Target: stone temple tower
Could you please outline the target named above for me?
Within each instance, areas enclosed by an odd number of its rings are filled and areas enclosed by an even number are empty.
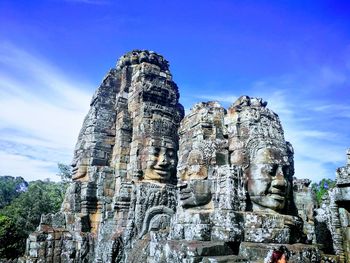
[[[111,262],[126,255],[123,251],[131,247],[133,239],[147,233],[150,226],[168,224],[176,206],[176,195],[175,191],[178,142],[177,130],[185,112],[179,101],[178,86],[173,82],[168,63],[161,55],[151,51],[134,50],[121,57],[115,68],[111,69],[104,79],[91,100],[90,109],[83,123],[74,152],[72,181],[59,214],[44,216],[37,232],[33,233],[29,238],[27,252],[31,262],[42,258],[49,262],[90,262],[94,261]]]
[[[48,262],[77,263],[107,262],[146,262],[150,263],[167,262],[263,262],[281,244],[289,251],[290,262],[321,262],[322,252],[312,238],[307,238],[303,221],[293,199],[294,152],[292,145],[285,141],[283,129],[278,115],[267,108],[267,103],[261,99],[242,96],[226,109],[216,102],[204,102],[196,104],[185,118],[183,106],[179,102],[179,92],[170,72],[168,63],[160,54],[145,50],[134,50],[121,57],[114,68],[109,71],[91,100],[90,109],[83,123],[74,152],[72,182],[68,188],[60,211],[55,214],[43,215],[36,231],[29,236],[24,262]],[[350,247],[339,239],[349,231],[348,211],[344,207],[342,221],[335,226],[334,237],[340,240],[337,244],[338,252],[332,260],[348,251]],[[339,170],[335,205],[347,206],[348,170]]]

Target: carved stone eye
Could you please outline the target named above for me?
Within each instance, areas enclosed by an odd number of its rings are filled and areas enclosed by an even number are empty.
[[[176,156],[175,155],[175,151],[171,149],[167,151],[167,155],[170,157]]]
[[[277,164],[269,164],[268,166],[267,164],[265,168],[266,170],[269,174],[269,175],[274,176],[276,175],[276,173],[278,166]]]
[[[290,168],[290,166],[288,165],[286,165],[282,167],[283,173],[285,176],[289,174]]]
[[[153,147],[152,154],[157,157],[158,157],[160,152],[160,148],[156,148],[158,147],[154,148]]]

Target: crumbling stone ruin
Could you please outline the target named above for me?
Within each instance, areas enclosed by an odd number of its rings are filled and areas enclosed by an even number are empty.
[[[316,226],[315,230],[316,234],[316,241],[321,244],[326,252],[338,255],[340,259],[340,262],[350,262],[350,148],[347,152],[347,165],[336,170],[336,187],[329,191],[329,195],[325,197],[320,208],[315,210],[316,214],[315,219]]]
[[[306,235],[306,243],[311,244],[316,242],[315,230],[314,215],[314,211],[317,207],[316,199],[312,190],[310,186],[312,180],[306,179],[298,179],[294,177],[293,180],[293,187],[294,201],[299,215],[303,221],[303,231]]]
[[[332,223],[335,228],[334,239],[338,238],[342,241],[336,244],[342,246],[339,250],[341,254],[346,260],[350,261],[350,149],[348,149],[347,154],[347,165],[338,169],[336,175],[336,187],[331,193],[331,197],[334,203],[332,209],[338,210],[338,215],[339,221],[335,219]]]
[[[345,262],[350,259],[349,233],[350,164],[338,170],[337,187],[332,194],[330,203],[318,220],[314,216],[315,202],[309,187],[310,181],[293,180],[294,171],[293,146],[285,140],[279,116],[267,108],[267,103],[261,99],[242,96],[227,109],[214,102],[197,103],[186,116],[179,100],[178,87],[172,79],[168,63],[162,56],[150,51],[134,50],[121,57],[114,69],[110,70],[93,97],[74,151],[72,182],[68,189],[60,212],[53,215],[43,215],[39,227],[27,240],[26,262],[196,262],[267,262],[269,253],[283,243],[291,253],[290,262]],[[329,232],[334,242],[332,255],[328,255],[317,242],[315,231],[315,221],[330,223]]]

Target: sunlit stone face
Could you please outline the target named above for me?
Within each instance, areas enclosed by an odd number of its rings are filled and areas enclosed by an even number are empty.
[[[290,167],[288,160],[288,156],[280,150],[275,148],[262,148],[257,151],[256,155],[251,162],[246,174],[247,174],[247,190],[251,200],[253,211],[259,211],[263,210],[281,212],[285,207],[287,202],[288,194],[290,187],[288,179],[288,175]]]
[[[144,179],[147,180],[162,182],[162,183],[169,182],[176,176],[177,154],[175,148],[171,145],[164,146],[150,146],[149,151],[146,169],[144,173]]]

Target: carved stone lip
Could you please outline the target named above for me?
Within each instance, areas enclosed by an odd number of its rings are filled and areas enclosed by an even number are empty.
[[[156,167],[154,169],[156,173],[160,174],[161,175],[167,175],[169,173],[169,169],[168,168],[164,168]]]
[[[284,201],[286,197],[285,198],[285,193],[283,192],[279,192],[281,193],[270,193],[269,196],[274,199],[277,200]]]
[[[182,194],[191,193],[192,191],[192,189],[187,186],[187,187],[181,189],[180,192]]]
[[[185,192],[187,193],[181,193],[180,197],[180,201],[181,199],[182,201],[188,199],[192,197],[192,196],[190,192]]]
[[[184,200],[190,198],[192,196],[192,192],[191,189],[188,189],[184,188],[186,189],[181,189],[180,192],[180,200]]]

